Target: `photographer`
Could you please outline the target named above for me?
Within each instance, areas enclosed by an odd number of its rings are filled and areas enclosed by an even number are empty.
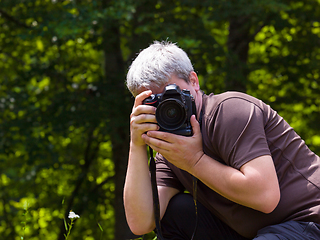
[[[206,95],[200,90],[198,78],[186,53],[174,44],[166,42],[156,42],[141,52],[131,65],[127,77],[127,86],[135,98],[131,116],[131,137],[129,157],[124,193],[124,201],[127,220],[132,232],[140,236],[155,229],[152,190],[148,166],[147,145],[156,151],[157,181],[160,206],[160,214],[163,236],[167,239],[191,239],[196,225],[194,240],[216,239],[320,239],[320,158],[311,152],[304,142],[278,114],[262,101],[242,93],[230,92]],[[161,131],[156,116],[156,107],[143,102],[153,94],[165,95],[165,89],[168,84],[175,84],[182,89],[188,89],[195,100],[196,112],[188,120],[192,128],[192,136],[184,136],[168,131]],[[193,176],[198,179],[197,190],[197,225],[193,197],[184,190],[193,193]]]

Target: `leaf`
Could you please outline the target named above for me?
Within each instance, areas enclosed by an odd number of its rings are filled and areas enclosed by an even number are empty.
[[[98,223],[97,223],[101,231],[103,232],[103,230],[102,226]]]
[[[65,230],[68,231],[68,228],[65,218],[64,221]]]

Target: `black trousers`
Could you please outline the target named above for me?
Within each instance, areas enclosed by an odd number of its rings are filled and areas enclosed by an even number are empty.
[[[193,199],[190,194],[178,194],[171,199],[166,212],[161,222],[163,237],[167,240],[190,240],[194,231],[196,224],[196,217]],[[291,221],[280,224],[266,227],[260,230],[254,240],[320,240],[320,228],[319,224],[304,222],[299,222]],[[202,205],[198,201],[198,223],[194,240],[248,240],[248,239],[240,235],[220,220]]]

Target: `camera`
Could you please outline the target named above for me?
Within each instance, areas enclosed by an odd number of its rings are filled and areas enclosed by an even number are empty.
[[[149,97],[144,100],[142,104],[154,106],[157,108],[155,113],[157,122],[160,128],[160,131],[168,132],[184,136],[192,136],[192,127],[190,121],[192,115],[196,114],[196,110],[194,98],[190,93],[190,91],[185,89],[181,90],[180,87],[175,84],[170,84],[165,87],[163,92],[159,94],[153,94]]]

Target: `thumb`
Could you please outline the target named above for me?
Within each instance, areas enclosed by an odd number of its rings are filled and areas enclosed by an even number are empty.
[[[193,135],[197,135],[201,132],[200,127],[200,125],[195,116],[196,115],[192,115],[190,119],[191,124],[193,132]]]

